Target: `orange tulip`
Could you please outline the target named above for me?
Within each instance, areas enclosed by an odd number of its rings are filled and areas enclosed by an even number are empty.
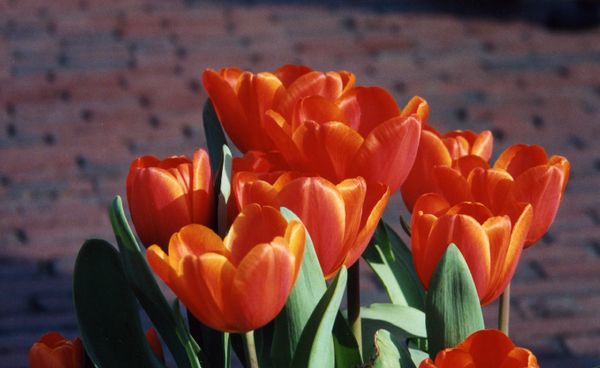
[[[329,100],[334,100],[338,98],[347,90],[353,87],[355,79],[353,74],[345,71],[324,73],[316,71],[304,66],[296,65],[285,65],[273,72],[264,72],[255,74],[235,68],[225,68],[218,71],[207,69],[203,74],[203,83],[214,106],[219,119],[228,135],[236,146],[243,152],[251,150],[269,151],[275,148],[269,135],[265,130],[264,125],[265,113],[272,109],[286,116],[290,115],[295,106],[296,101],[309,96],[321,96]]]
[[[161,161],[152,156],[144,156],[132,161],[127,180],[127,197],[133,223],[141,240],[146,247],[156,243],[166,249],[171,235],[185,225],[194,223],[212,226],[214,203],[210,166],[207,153],[201,149],[197,149],[191,161],[183,156],[173,156]]]
[[[444,182],[439,183],[434,174],[434,168],[439,166],[452,167],[468,175],[468,171],[474,166],[486,166],[492,152],[493,140],[491,132],[487,130],[478,134],[471,131],[454,130],[442,135],[429,125],[424,125],[421,134],[419,146],[414,165],[401,188],[402,196],[407,207],[411,212],[418,197],[428,192],[439,192],[438,186],[445,186]],[[426,102],[416,97],[411,103],[415,104],[419,103],[421,111],[426,111]]]
[[[344,180],[336,185],[321,177],[302,177],[288,172],[275,176],[269,174],[263,175],[247,172],[234,174],[232,189],[239,208],[244,208],[252,203],[288,208],[301,219],[312,239],[325,278],[333,277],[342,265],[349,267],[356,262],[364,250],[376,227],[390,196],[389,190],[385,185],[368,183],[361,177]]]
[[[348,72],[316,72],[306,67],[286,65],[273,73],[252,74],[235,69],[222,69],[219,73],[208,69],[203,76],[204,84],[227,133],[242,152],[251,150],[268,151],[278,150],[290,169],[322,176],[335,183],[350,177],[363,176],[367,182],[381,182],[389,186],[392,191],[398,188],[407,176],[416,155],[421,127],[420,119],[425,113],[418,104],[411,105],[401,112],[390,94],[380,87],[354,87],[355,76]]]
[[[512,342],[505,334],[500,331],[491,329],[477,331],[472,334],[454,348],[449,348],[439,352],[435,358],[435,362],[430,358],[423,360],[418,368],[539,368],[537,360],[533,353],[527,349],[515,346]]]
[[[514,184],[511,190],[512,201],[529,203],[532,205],[534,214],[531,228],[527,237],[526,246],[532,245],[545,234],[553,222],[568,181],[570,170],[570,162],[564,157],[556,155],[548,158],[544,149],[540,146],[517,144],[510,147],[503,152],[494,164],[494,168],[506,170],[514,179]]]
[[[304,250],[305,234],[304,226],[298,221],[287,221],[275,208],[255,204],[245,207],[234,221],[227,235],[222,239],[209,228],[196,224],[187,225],[171,237],[167,254],[157,245],[151,246],[147,252],[149,264],[196,317],[205,324],[215,329],[230,332],[246,332],[261,327],[273,319],[283,307],[298,275]]]
[[[80,339],[76,337],[73,341],[66,340],[63,336],[56,332],[49,332],[42,336],[31,348],[29,352],[29,368],[82,368],[84,365],[84,355],[82,343]]]
[[[446,199],[439,194],[429,193],[420,197],[414,206],[412,221],[412,254],[416,270],[423,285],[427,288],[436,266],[450,243],[455,243],[464,257],[472,276],[482,305],[490,303],[501,294],[514,274],[533,215],[531,205],[523,205],[515,222],[507,215],[496,216],[483,204],[476,202],[462,202],[451,206]]]

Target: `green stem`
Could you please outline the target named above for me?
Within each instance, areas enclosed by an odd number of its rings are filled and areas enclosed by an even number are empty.
[[[362,336],[360,312],[360,270],[359,261],[358,261],[348,269],[347,299],[348,313],[349,322],[354,336],[357,342],[360,353],[362,354]]]
[[[254,332],[252,330],[244,334],[246,360],[250,368],[259,368],[258,360],[256,350],[254,336]]]
[[[509,334],[509,329],[510,307],[510,282],[501,296],[500,295],[499,305],[498,324],[498,328],[508,336]]]

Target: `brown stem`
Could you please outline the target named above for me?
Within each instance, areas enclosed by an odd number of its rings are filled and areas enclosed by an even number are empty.
[[[501,296],[500,295],[499,305],[498,324],[498,328],[508,336],[509,334],[509,329],[510,307],[510,282]]]

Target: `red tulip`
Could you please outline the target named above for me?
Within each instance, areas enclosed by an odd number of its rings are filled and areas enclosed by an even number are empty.
[[[451,167],[467,175],[474,166],[486,166],[492,152],[493,140],[491,132],[486,130],[478,134],[471,131],[454,130],[442,135],[429,125],[424,125],[421,134],[417,155],[413,166],[401,189],[403,199],[407,207],[411,211],[417,199],[423,194],[431,192],[439,192],[439,187],[445,186],[446,182],[439,182],[434,174],[434,169],[439,166]],[[414,105],[419,104],[424,120],[427,115],[424,100],[417,99],[410,102]]]
[[[439,352],[435,358],[435,362],[430,358],[423,360],[418,368],[539,368],[537,360],[533,353],[527,349],[515,346],[509,338],[500,331],[496,330],[481,330],[472,334],[454,348],[449,348]]]
[[[553,222],[568,181],[570,169],[570,162],[564,157],[556,155],[548,158],[544,149],[536,145],[529,146],[521,144],[511,146],[503,152],[494,164],[494,168],[505,170],[514,178],[514,184],[511,190],[512,201],[529,203],[532,205],[534,214],[531,228],[527,237],[526,246],[531,246],[545,234]]]
[[[297,174],[285,173],[278,176],[241,172],[234,175],[232,188],[239,208],[244,208],[252,203],[288,208],[301,219],[311,237],[324,275],[328,278],[333,277],[342,265],[349,267],[357,261],[367,245],[388,201],[390,193],[388,188],[381,184],[369,184],[361,177],[344,180],[336,185],[321,177],[302,177]]]
[[[273,319],[282,309],[298,275],[304,250],[305,234],[304,226],[298,221],[287,221],[275,208],[255,204],[245,207],[235,220],[223,240],[209,228],[198,224],[187,225],[171,237],[167,254],[157,245],[150,246],[147,253],[149,263],[158,276],[173,290],[178,297],[201,322],[215,329],[230,332],[246,332],[261,327]]]
[[[207,153],[203,149],[199,149],[195,152],[192,161],[183,156],[173,156],[161,161],[152,156],[144,156],[137,159],[132,162],[127,180],[127,197],[132,219],[137,232],[141,240],[146,247],[156,243],[166,249],[171,235],[185,225],[194,223],[199,224],[212,225],[214,214],[214,205],[211,172]]]
[[[412,253],[416,271],[426,289],[437,265],[450,243],[455,243],[464,257],[472,276],[482,305],[488,304],[497,298],[507,286],[515,271],[532,218],[532,207],[527,204],[522,206],[516,221],[512,221],[508,215],[495,216],[483,203],[473,202],[462,202],[452,206],[440,194],[430,193],[420,197],[414,206],[412,221]]]
[[[255,74],[235,68],[223,68],[219,72],[208,69],[203,73],[203,83],[214,106],[219,119],[228,135],[236,146],[243,152],[251,150],[270,151],[276,148],[264,126],[265,113],[269,110],[274,110],[285,116],[289,116],[294,108],[297,101],[303,98],[311,96],[320,96],[332,101],[338,98],[347,90],[353,87],[355,78],[353,74],[345,71],[324,73],[316,71],[304,66],[296,65],[285,65],[272,73],[266,72]]]
[[[82,343],[78,337],[73,340],[66,340],[63,336],[56,332],[49,332],[42,336],[31,348],[29,352],[29,368],[80,368],[84,367],[84,355]]]

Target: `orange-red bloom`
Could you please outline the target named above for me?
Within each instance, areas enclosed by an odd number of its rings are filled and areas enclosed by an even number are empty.
[[[539,368],[537,360],[533,353],[527,349],[515,346],[509,338],[503,333],[497,330],[481,330],[472,334],[454,348],[449,348],[439,352],[435,358],[435,362],[430,358],[423,360],[418,368]]]
[[[270,151],[276,148],[265,128],[265,113],[272,109],[286,116],[291,115],[298,100],[311,96],[320,96],[332,101],[337,99],[346,91],[354,86],[355,76],[351,73],[345,71],[324,73],[299,65],[285,65],[272,73],[264,72],[255,74],[235,68],[224,68],[218,71],[207,69],[203,74],[203,83],[214,106],[220,121],[228,135],[236,146],[243,152],[251,150]]]
[[[347,72],[319,72],[300,66],[287,65],[272,73],[253,74],[235,69],[223,69],[219,73],[207,69],[203,77],[204,83],[221,121],[232,141],[244,152],[251,150],[278,151],[291,169],[321,176],[333,182],[338,182],[347,178],[362,176],[368,182],[381,182],[389,186],[392,191],[398,188],[407,176],[416,155],[421,127],[421,112],[418,104],[412,105],[401,111],[390,94],[380,87],[354,87],[355,76]]]
[[[532,218],[532,208],[529,204],[522,206],[515,223],[506,215],[496,216],[483,204],[476,202],[462,202],[452,206],[440,194],[430,193],[420,197],[414,207],[412,221],[412,254],[417,273],[424,286],[427,288],[434,271],[439,261],[450,243],[455,243],[464,257],[471,273],[482,305],[490,303],[501,294],[514,274]]]
[[[514,184],[511,190],[511,199],[515,202],[523,202],[532,204],[534,214],[531,228],[527,237],[526,246],[532,245],[544,235],[553,222],[568,181],[570,170],[570,164],[565,157],[555,155],[548,158],[544,149],[540,146],[517,144],[510,147],[502,153],[495,163],[494,168],[506,170],[514,179]]]
[[[29,368],[82,368],[84,365],[84,355],[82,343],[80,339],[76,337],[73,341],[67,340],[57,332],[49,332],[42,336],[31,348],[29,352]]]
[[[438,166],[451,167],[464,172],[476,165],[485,167],[492,153],[493,139],[491,132],[486,130],[478,134],[471,131],[454,130],[442,135],[429,125],[423,125],[417,155],[413,166],[401,189],[403,199],[407,207],[411,211],[418,197],[426,193],[439,191],[438,187],[446,185],[444,182],[440,182],[434,174],[434,168]],[[423,118],[427,116],[427,103],[417,97],[410,103],[419,104]]]
[[[347,179],[336,185],[321,177],[303,177],[287,172],[277,176],[269,175],[259,175],[248,172],[235,173],[232,187],[239,208],[244,208],[252,203],[288,208],[301,219],[311,237],[324,275],[328,278],[333,277],[342,265],[348,267],[358,260],[372,235],[388,201],[390,193],[388,188],[381,184],[367,184],[362,177]]]
[[[146,247],[156,243],[166,249],[171,235],[185,225],[194,223],[199,224],[212,225],[214,214],[214,205],[211,172],[207,153],[201,149],[197,149],[191,161],[183,156],[172,156],[162,161],[152,156],[144,156],[132,161],[127,180],[127,197],[132,219],[137,232],[141,240]]]
[[[222,239],[209,228],[195,224],[187,225],[171,237],[167,254],[157,245],[151,246],[146,253],[151,266],[195,316],[206,325],[218,330],[232,332],[246,332],[263,326],[275,317],[283,307],[299,272],[304,250],[305,234],[304,226],[298,221],[287,221],[275,208],[255,204],[245,207],[234,221],[226,237]]]

